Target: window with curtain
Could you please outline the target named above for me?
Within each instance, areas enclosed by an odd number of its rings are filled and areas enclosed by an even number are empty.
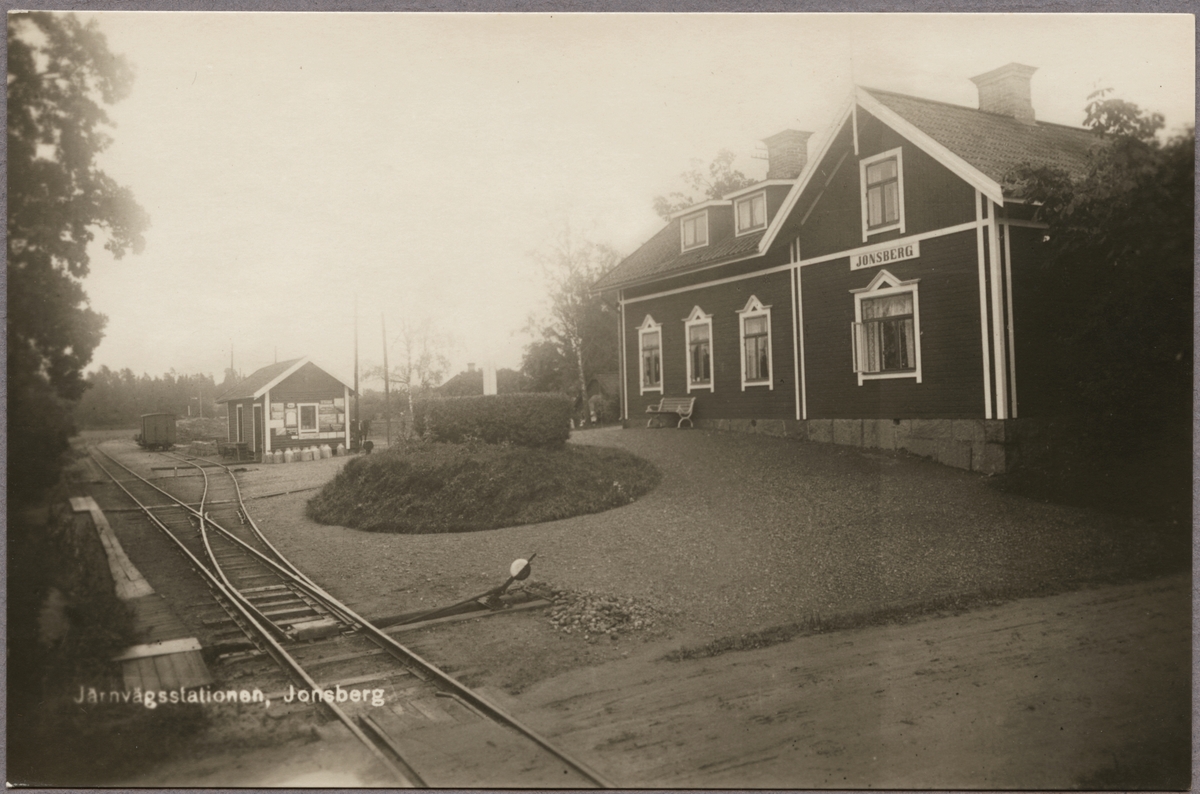
[[[858,372],[877,373],[914,370],[916,366],[916,340],[914,330],[914,292],[909,292],[872,298],[862,298],[861,303],[861,322],[857,324],[857,346]]]
[[[770,381],[769,317],[764,315],[743,317],[743,343],[744,349],[745,379],[746,383]]]

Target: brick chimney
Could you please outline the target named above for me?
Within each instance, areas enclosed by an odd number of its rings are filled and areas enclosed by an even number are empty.
[[[979,97],[979,110],[1008,116],[1027,124],[1034,124],[1035,114],[1031,101],[1030,80],[1037,68],[1016,63],[1011,63],[993,70],[970,78],[977,86]]]
[[[798,130],[785,130],[763,139],[767,148],[768,168],[766,179],[796,179],[807,164],[807,142],[812,133]]]

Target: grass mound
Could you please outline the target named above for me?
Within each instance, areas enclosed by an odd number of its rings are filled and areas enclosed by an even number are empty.
[[[308,503],[307,514],[312,520],[370,531],[415,534],[474,531],[550,521],[611,509],[631,502],[655,488],[661,476],[653,465],[625,451],[600,447],[569,445],[557,451],[507,446],[418,443],[402,444],[382,453],[354,459]]]

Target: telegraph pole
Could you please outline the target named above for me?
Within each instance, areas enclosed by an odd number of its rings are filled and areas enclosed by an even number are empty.
[[[360,435],[361,429],[359,406],[359,366],[358,343],[357,310],[357,295],[355,292],[354,299],[354,400],[353,416],[354,436],[357,446],[361,447],[361,439]]]
[[[385,384],[385,417],[387,440],[389,450],[391,441],[390,428],[390,374],[388,362],[388,348],[386,330],[386,322],[383,314],[381,311],[381,327],[383,347],[384,380]]]

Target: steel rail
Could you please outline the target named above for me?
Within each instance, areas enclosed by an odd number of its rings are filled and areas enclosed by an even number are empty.
[[[295,574],[251,545],[208,515],[204,515],[195,507],[143,477],[131,468],[117,460],[102,450],[98,450],[117,465],[191,514],[206,521],[211,526],[217,530],[228,540],[238,545],[245,551],[270,568],[284,581],[292,584],[305,591],[347,624],[353,627],[355,621],[347,615],[339,602],[305,576]],[[242,514],[248,516],[244,503],[240,503]],[[199,467],[199,464],[185,460],[190,465]],[[233,472],[226,467],[226,471],[233,477]],[[280,555],[276,549],[275,554]]]
[[[113,481],[177,547],[191,563],[192,567],[205,579],[208,585],[241,612],[244,620],[260,635],[259,639],[266,644],[268,652],[279,665],[288,671],[307,687],[322,694],[320,699],[323,705],[350,730],[353,735],[406,787],[417,787],[417,783],[410,779],[398,765],[372,740],[366,735],[353,719],[324,694],[327,690],[310,677],[307,672],[255,618],[238,597],[234,597],[219,578],[202,563],[185,544],[92,454],[96,463]],[[120,465],[125,467],[102,450],[97,451]]]
[[[238,480],[231,469],[224,464],[217,461],[206,461],[222,469],[231,477],[236,491],[238,508],[250,526],[255,536],[274,554],[278,561],[291,571],[295,575],[316,586],[308,576],[293,564],[274,546],[260,529],[249,512],[245,504]],[[204,467],[193,459],[176,453],[163,453],[170,457],[199,468],[203,471]]]
[[[415,666],[419,677],[428,676],[496,722],[506,725],[527,738],[601,788],[617,788],[616,784],[557,746],[484,696],[473,690],[396,640],[302,574],[298,577],[229,531],[210,519],[209,523],[278,572],[281,577],[310,592],[325,607],[358,630],[406,666]],[[191,512],[195,510],[173,495],[147,481],[131,469],[112,459],[131,473],[146,482],[165,496]],[[231,470],[223,467],[236,484],[236,478]],[[244,502],[241,506],[243,514],[249,517]],[[185,460],[200,469],[199,464]]]
[[[206,521],[226,536],[234,540],[239,540],[224,528],[207,518],[202,510],[209,486],[207,474],[201,469],[205,476],[204,490],[199,505],[201,509],[194,508],[158,486],[103,450],[96,448],[98,452],[148,486],[162,494],[199,520],[200,536],[211,564],[211,571],[217,574],[233,598],[269,627],[269,631],[279,639],[286,637],[286,633],[272,621],[271,621],[251,602],[243,596],[239,590],[230,583],[214,553],[205,526]],[[106,473],[129,495],[129,491],[105,468]],[[148,509],[137,499],[133,500],[144,510]]]
[[[217,556],[213,550],[210,538],[205,526],[207,519],[204,509],[210,485],[208,474],[202,467],[197,466],[204,480],[204,487],[200,498],[198,511],[200,535],[213,568],[225,585],[229,592],[236,594],[238,598],[244,602],[246,607],[251,610],[264,621],[267,627],[278,639],[286,637],[286,633],[278,625],[271,621],[238,590],[229,580]],[[209,522],[215,526],[215,522]]]

